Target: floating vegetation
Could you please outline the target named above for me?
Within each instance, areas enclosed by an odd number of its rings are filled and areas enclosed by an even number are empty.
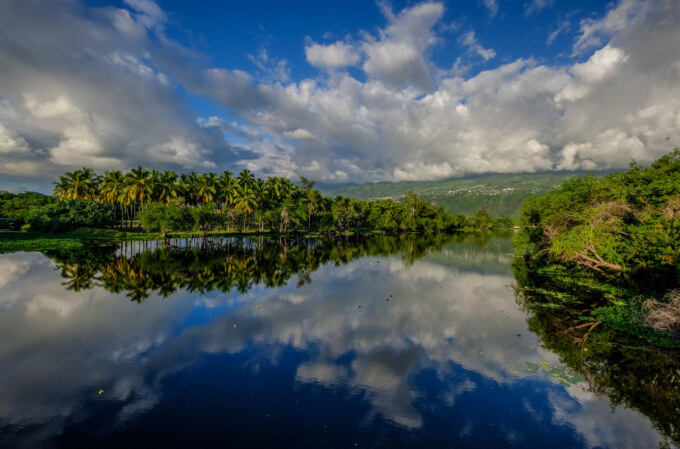
[[[546,374],[559,381],[560,385],[567,387],[585,381],[585,378],[577,372],[565,366],[553,366],[547,362],[543,362],[539,365],[531,362],[525,362],[526,366],[525,373],[532,374]],[[515,372],[516,368],[512,368],[513,372]]]

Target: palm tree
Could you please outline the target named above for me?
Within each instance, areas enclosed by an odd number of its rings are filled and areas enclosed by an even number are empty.
[[[92,169],[84,167],[82,169],[67,173],[59,179],[59,181],[54,183],[55,187],[52,194],[61,200],[66,199],[77,199],[84,200],[89,199],[94,200],[96,197],[98,178]]]
[[[283,181],[287,179],[279,177],[269,177],[265,182],[270,198],[276,202],[279,202],[286,198],[285,195],[285,189]]]
[[[219,202],[228,208],[230,208],[234,203],[236,192],[237,181],[233,176],[232,172],[227,170],[223,172],[218,179],[217,184],[217,198]]]
[[[266,198],[269,194],[269,191],[265,182],[260,179],[257,179],[253,186],[253,192],[257,206],[258,215],[259,219],[259,231],[262,232],[263,228],[263,223],[261,211],[264,205]]]
[[[114,219],[115,217],[116,203],[123,203],[121,200],[121,195],[125,187],[125,176],[119,171],[107,171],[101,181],[99,191],[99,196],[101,200],[112,205],[114,212]],[[121,229],[123,226],[123,208],[121,204]]]
[[[144,200],[150,198],[153,192],[152,173],[144,167],[139,166],[139,167],[130,171],[126,176],[129,181],[127,188],[129,197],[134,200],[144,204]]]
[[[253,186],[251,185],[255,182],[253,174],[248,169],[244,169],[239,172],[238,178],[238,182],[241,187],[246,186]]]
[[[125,186],[125,176],[119,171],[106,171],[104,176],[100,184],[99,196],[102,201],[112,204],[118,202],[120,194]]]
[[[191,205],[197,205],[199,201],[196,194],[198,181],[198,176],[194,171],[188,174],[184,174],[180,175],[180,183],[182,194],[184,197],[186,204]]]
[[[320,195],[318,191],[314,189],[315,181],[311,181],[300,175],[300,182],[304,193],[306,198],[307,209],[308,215],[308,230],[311,226],[311,218],[317,208],[320,197]]]
[[[177,179],[178,177],[176,173],[169,171],[165,171],[158,176],[158,177],[154,191],[159,202],[165,203],[167,205],[178,197],[178,190]]]
[[[143,207],[145,200],[151,198],[153,194],[152,173],[144,167],[139,166],[139,167],[130,171],[126,176],[126,186],[122,195],[123,201],[131,205],[132,209],[131,217],[133,221],[136,216],[136,203],[140,203]]]
[[[246,184],[239,187],[237,191],[237,195],[236,200],[235,209],[242,212],[248,217],[254,212],[257,207],[256,195],[252,189]]]
[[[69,184],[69,178],[65,175],[60,176],[58,181],[52,183],[55,185],[53,192],[53,196],[57,197],[60,201],[66,198],[68,194]]]
[[[292,183],[289,179],[281,177],[277,179],[279,179],[279,185],[280,183],[279,189],[281,193],[282,199],[288,199],[292,197],[297,191],[298,187]]]
[[[206,174],[202,174],[198,177],[196,185],[196,195],[202,204],[205,204],[209,202],[212,202],[216,193],[217,176],[213,173]]]

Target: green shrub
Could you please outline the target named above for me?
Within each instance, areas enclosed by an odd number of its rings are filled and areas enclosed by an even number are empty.
[[[196,218],[190,209],[186,207],[173,204],[165,205],[158,203],[153,203],[138,214],[138,218],[143,228],[147,232],[189,231],[196,229],[197,223]]]
[[[110,206],[105,205],[91,201],[79,200],[67,200],[46,205],[40,208],[30,220],[31,229],[46,232],[57,233],[70,231],[80,227],[102,228],[115,225],[116,221],[114,217],[113,211]]]
[[[206,204],[192,211],[197,227],[204,231],[213,230],[222,227],[225,223],[224,215],[218,214],[214,206]]]
[[[19,194],[4,193],[0,197],[0,217],[11,219],[10,227],[14,229],[20,229],[38,215],[42,207],[49,204],[55,203],[57,200],[52,197],[33,192],[28,192]]]

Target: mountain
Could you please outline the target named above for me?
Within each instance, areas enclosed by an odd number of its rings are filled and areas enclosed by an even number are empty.
[[[423,199],[441,205],[445,210],[459,214],[472,215],[480,209],[489,209],[494,217],[518,217],[522,202],[534,195],[544,195],[568,179],[587,174],[582,172],[554,172],[552,173],[524,174],[495,174],[461,178],[442,181],[408,181],[391,183],[385,182],[355,186],[331,187],[322,187],[322,191],[329,196],[343,195],[365,200],[372,199],[392,199],[399,202],[410,189]]]

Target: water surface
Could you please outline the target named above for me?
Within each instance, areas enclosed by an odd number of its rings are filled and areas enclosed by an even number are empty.
[[[518,307],[512,287],[512,248],[509,238],[410,238],[343,239],[332,241],[257,240],[183,241],[130,243],[75,252],[21,253],[0,256],[0,447],[137,447],[151,444],[169,447],[566,447],[647,448],[673,444],[661,421],[593,389],[593,381],[561,361],[560,353],[547,349],[532,317]]]

